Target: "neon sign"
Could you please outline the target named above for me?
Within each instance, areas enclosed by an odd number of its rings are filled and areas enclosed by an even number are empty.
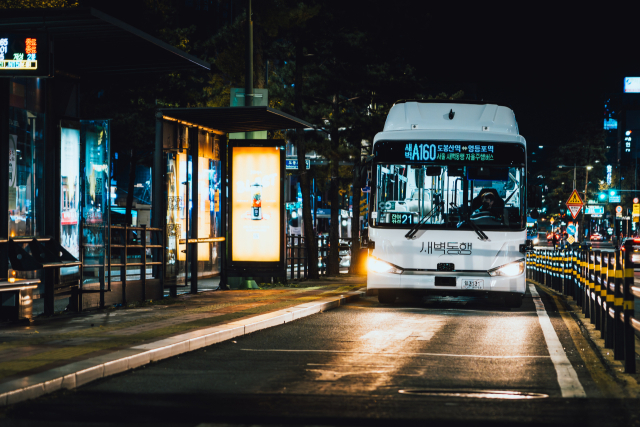
[[[35,77],[46,76],[49,74],[48,55],[46,48],[48,44],[44,35],[22,34],[0,34],[0,76],[31,76]]]

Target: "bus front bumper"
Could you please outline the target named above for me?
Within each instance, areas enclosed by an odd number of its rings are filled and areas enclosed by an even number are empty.
[[[403,274],[378,273],[369,271],[367,277],[367,290],[377,290],[381,289],[403,291],[421,290],[419,293],[441,295],[469,295],[499,292],[524,294],[526,289],[525,273],[512,277],[496,276],[492,277],[485,273],[480,272],[476,275],[466,272],[462,275],[455,272],[441,272],[414,274],[408,274],[405,270]],[[455,287],[450,279],[446,286],[436,281],[436,277],[455,278]]]

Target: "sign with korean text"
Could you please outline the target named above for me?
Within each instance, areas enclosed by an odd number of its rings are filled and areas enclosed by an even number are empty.
[[[298,168],[298,160],[296,159],[287,159],[286,162],[286,170],[297,170]],[[310,161],[309,159],[305,159],[305,163],[306,169],[310,169]]]
[[[424,163],[443,164],[457,163],[462,164],[476,164],[483,163],[507,166],[517,166],[525,164],[525,153],[523,145],[515,143],[450,141],[377,141],[374,147],[374,153],[375,161],[381,163],[406,164]]]
[[[50,75],[49,68],[49,53],[47,37],[42,33],[20,33],[6,34],[0,34],[0,77],[15,77],[19,76],[40,77],[46,77]]]

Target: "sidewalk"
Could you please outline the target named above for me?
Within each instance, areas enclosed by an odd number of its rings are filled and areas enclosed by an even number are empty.
[[[188,351],[336,307],[348,301],[359,298],[366,283],[366,277],[346,276],[300,283],[299,287],[233,291],[208,291],[193,295],[187,294],[148,303],[136,308],[108,309],[77,314],[68,314],[45,318],[38,318],[29,323],[0,323],[0,407],[64,388],[75,388],[92,380],[117,373]]]

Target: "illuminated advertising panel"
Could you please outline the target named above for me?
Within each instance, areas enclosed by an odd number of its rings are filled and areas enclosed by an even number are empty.
[[[79,123],[76,128],[64,126],[61,127],[61,161],[60,165],[61,179],[60,206],[60,242],[63,247],[71,253],[74,257],[79,258],[79,212],[80,184],[79,180],[80,170],[80,128]]]
[[[283,263],[283,242],[282,229],[284,208],[282,195],[283,189],[284,151],[279,149],[274,141],[269,141],[270,146],[236,146],[231,148],[232,157],[231,162],[231,263],[253,263],[268,263],[263,266],[278,266],[274,263]],[[257,140],[246,140],[235,145],[261,144]]]
[[[0,76],[12,77],[21,76],[44,77],[49,76],[49,60],[48,41],[46,35],[39,33],[21,33],[19,34],[0,34]]]

